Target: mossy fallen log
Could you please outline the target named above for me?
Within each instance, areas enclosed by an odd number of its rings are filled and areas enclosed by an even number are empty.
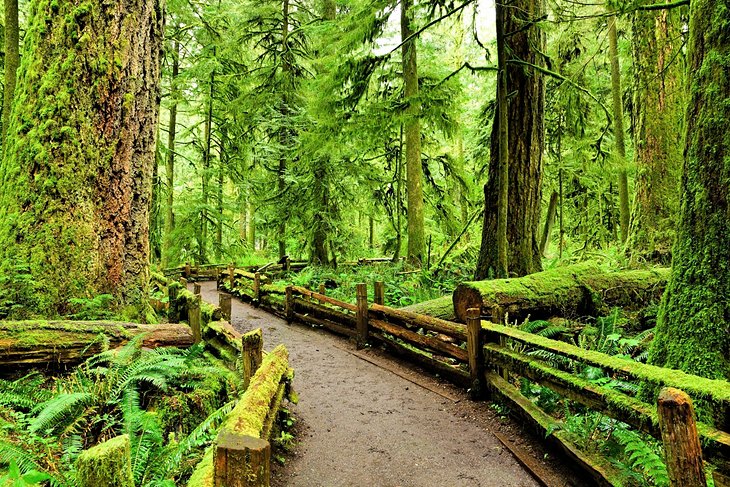
[[[502,279],[462,283],[455,290],[453,296],[453,306],[458,321],[465,321],[467,308],[480,308],[483,315],[490,315],[498,308],[500,313],[508,313],[511,320],[522,320],[528,317],[535,319],[544,319],[555,316],[571,318],[607,314],[611,307],[620,307],[636,310],[660,299],[665,287],[669,273],[669,268],[612,272],[604,272],[595,264],[585,263],[566,267],[553,269],[518,278]]]
[[[143,334],[143,346],[153,348],[163,346],[188,347],[194,343],[191,329],[185,324],[171,324],[147,325],[132,323],[105,321],[0,321],[0,369],[22,366],[71,366],[82,362],[87,358],[101,351],[107,342],[110,347],[122,345],[135,336]]]
[[[454,311],[453,298],[450,294],[436,299],[414,304],[400,309],[407,312],[425,315],[449,321],[454,321],[456,317]]]

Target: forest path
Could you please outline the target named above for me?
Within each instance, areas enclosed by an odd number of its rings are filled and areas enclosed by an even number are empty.
[[[373,349],[356,351],[352,344],[335,336],[300,325],[290,325],[279,318],[233,298],[232,309],[232,325],[241,332],[262,328],[266,350],[282,342],[288,348],[295,373],[294,388],[299,396],[299,403],[293,409],[299,421],[297,443],[293,458],[288,458],[285,465],[275,467],[271,486],[324,487],[355,486],[371,487],[480,486],[538,486],[530,475],[483,425],[485,414],[475,411],[474,406],[461,391],[395,363]],[[214,282],[202,283],[202,299],[217,305],[218,295]],[[557,475],[548,485],[566,485],[565,481]],[[497,424],[488,426],[490,430],[501,429]]]

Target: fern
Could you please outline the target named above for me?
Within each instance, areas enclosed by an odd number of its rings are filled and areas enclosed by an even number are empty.
[[[53,398],[46,402],[43,409],[40,413],[30,424],[30,433],[44,433],[57,431],[76,419],[79,412],[93,400],[93,395],[87,392],[78,392],[74,393],[61,394]]]
[[[624,447],[627,465],[642,476],[647,483],[660,487],[669,486],[669,478],[666,466],[659,455],[637,434],[629,430],[618,429],[612,433],[619,443]]]

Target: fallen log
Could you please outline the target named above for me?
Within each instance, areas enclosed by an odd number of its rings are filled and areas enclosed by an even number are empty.
[[[165,346],[188,347],[194,343],[191,329],[186,324],[171,324],[149,325],[122,322],[100,321],[1,321],[0,326],[0,373],[11,372],[13,368],[23,366],[69,366],[78,364],[102,350],[106,341],[111,348],[122,345],[135,336],[143,334],[142,346],[152,348]]]
[[[490,316],[496,309],[501,314],[508,313],[510,320],[541,319],[557,316],[569,318],[607,314],[611,307],[620,307],[635,310],[661,298],[670,270],[666,268],[612,272],[604,272],[595,264],[585,263],[531,274],[525,277],[461,283],[455,290],[453,296],[453,306],[458,321],[465,321],[467,308],[480,308],[483,315]]]
[[[457,318],[454,312],[453,300],[452,295],[448,295],[436,299],[410,305],[399,309],[411,313],[425,315],[449,321],[453,321]]]

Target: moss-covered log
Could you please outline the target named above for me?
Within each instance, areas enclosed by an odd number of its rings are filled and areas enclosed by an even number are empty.
[[[612,307],[638,308],[660,299],[666,285],[669,269],[640,270],[616,272],[605,272],[593,264],[587,263],[531,274],[526,277],[461,283],[453,293],[453,304],[457,320],[466,321],[466,309],[479,307],[484,315],[490,315],[497,306],[512,319],[522,320],[529,316],[533,318],[548,318],[553,316],[574,317],[605,314]]]
[[[75,321],[0,321],[0,369],[7,366],[6,370],[20,366],[68,366],[76,364],[101,351],[106,342],[112,347],[124,344],[136,335],[145,334],[142,345],[151,348],[164,346],[187,347],[193,345],[193,338],[190,328],[183,324],[142,325],[133,323],[97,321],[93,322]]]
[[[448,295],[436,299],[414,304],[400,309],[407,312],[425,315],[449,321],[453,321],[457,318],[454,312],[453,299],[452,295]]]
[[[101,486],[116,487],[134,487],[134,483],[131,465],[131,447],[129,435],[122,435],[109,440],[81,453],[76,463],[77,471],[77,478],[79,487],[97,487]]]
[[[159,100],[159,78],[163,15],[159,0],[121,0],[117,2],[98,2],[87,0],[39,0],[31,2],[23,52],[0,172],[0,275],[5,276],[3,293],[16,304],[9,311],[46,316],[67,313],[70,298],[90,298],[100,294],[113,294],[117,306],[130,319],[143,319],[148,308],[149,254],[149,216]]]

